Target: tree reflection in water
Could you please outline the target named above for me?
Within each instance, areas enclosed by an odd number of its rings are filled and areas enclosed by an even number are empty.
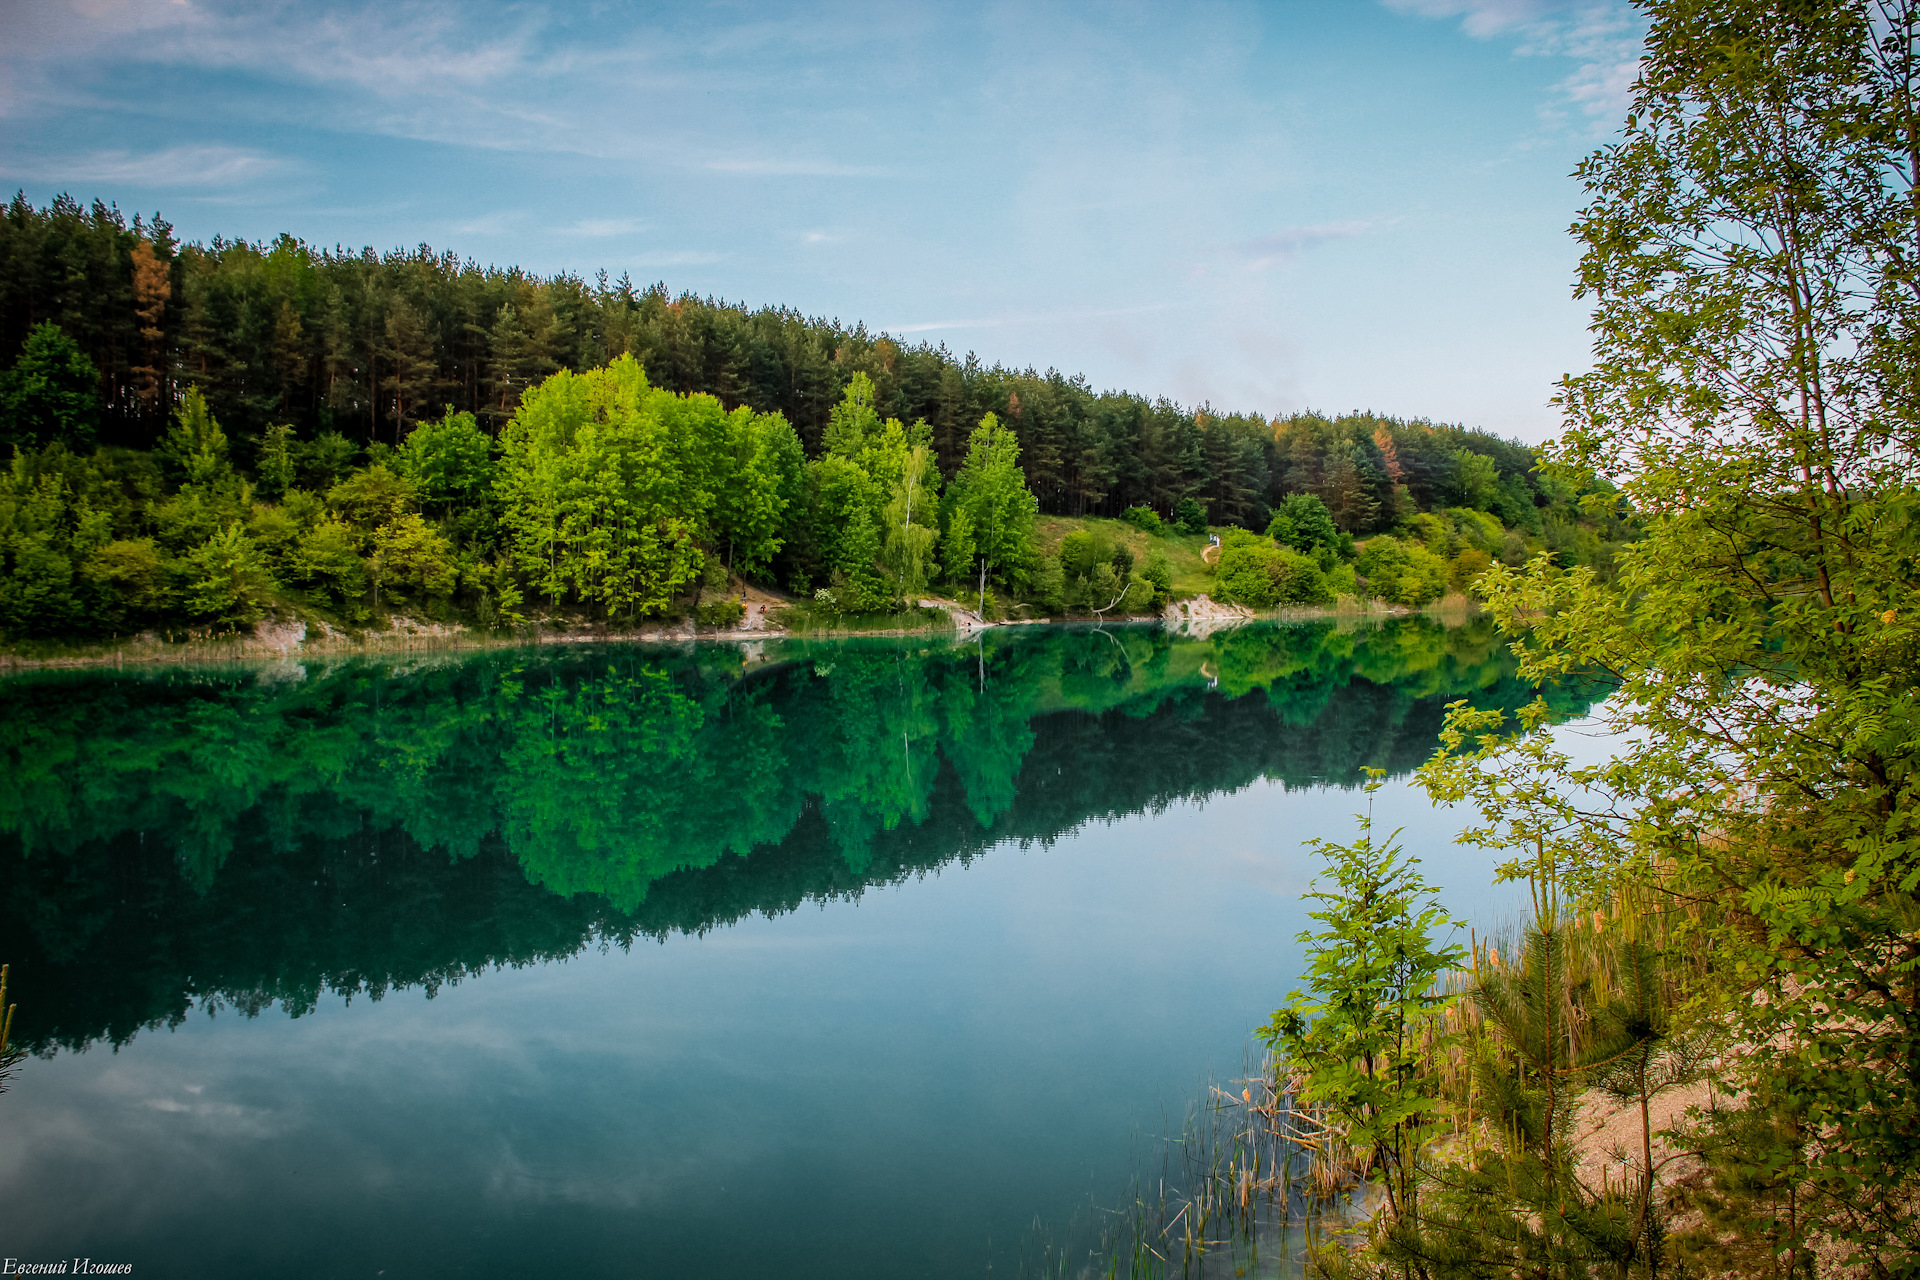
[[[778,913],[968,859],[1002,840],[1047,842],[1082,825],[1274,779],[1290,787],[1357,785],[1367,765],[1405,773],[1430,754],[1448,701],[1516,707],[1532,696],[1491,626],[1407,619],[1375,627],[1247,626],[1192,639],[1158,629],[1010,628],[971,641],[851,640],[664,648],[618,645],[498,651],[414,663],[372,660],[130,673],[40,673],[0,682],[0,934],[9,937],[24,1007],[15,1040],[30,1049],[75,1048],[178,1022],[194,1005],[305,1012],[326,992],[370,995],[573,954],[583,947],[710,930],[754,912]],[[1584,712],[1594,689],[1549,690],[1563,714]]]

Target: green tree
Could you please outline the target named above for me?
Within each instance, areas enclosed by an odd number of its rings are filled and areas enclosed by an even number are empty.
[[[48,320],[31,329],[12,369],[0,377],[0,445],[32,447],[58,442],[76,451],[92,448],[100,414],[99,396],[100,378],[96,366],[58,325]]]
[[[929,566],[934,565],[938,530],[940,475],[930,447],[925,444],[914,444],[904,457],[888,503],[882,514],[882,561],[892,579],[896,593],[912,605],[928,582]]]
[[[1316,495],[1309,493],[1296,493],[1289,495],[1275,512],[1267,529],[1267,536],[1297,551],[1310,552],[1322,546],[1338,547],[1340,541],[1339,532],[1325,503]]]
[[[452,592],[457,579],[452,559],[452,549],[443,535],[416,513],[406,513],[376,530],[371,540],[371,551],[367,560],[376,609],[381,587],[408,589],[426,595],[444,597]]]
[[[493,443],[469,413],[449,411],[438,421],[421,423],[409,432],[393,456],[392,471],[412,482],[418,501],[429,514],[445,515],[455,510],[470,509],[490,498],[494,477]]]
[[[808,464],[810,541],[820,557],[828,579],[826,587],[840,610],[855,612],[879,611],[887,605],[890,596],[877,568],[883,540],[878,519],[878,488],[870,476],[855,463],[838,454],[829,454]]]
[[[276,497],[283,495],[295,485],[297,469],[293,454],[294,430],[290,424],[276,424],[268,427],[263,434],[256,472],[256,489],[265,496]]]
[[[1920,731],[1920,496],[1913,479],[1920,392],[1912,375],[1914,335],[1920,334],[1920,99],[1920,5],[1657,0],[1627,129],[1579,170],[1590,200],[1575,228],[1586,247],[1578,281],[1593,304],[1593,370],[1562,385],[1566,431],[1548,472],[1568,487],[1604,468],[1642,522],[1642,537],[1617,549],[1611,575],[1537,555],[1521,572],[1495,566],[1479,580],[1497,618],[1516,635],[1528,679],[1602,672],[1618,685],[1607,706],[1615,759],[1581,766],[1542,731],[1543,712],[1523,715],[1519,739],[1496,735],[1491,717],[1460,711],[1428,780],[1436,798],[1475,800],[1488,818],[1477,838],[1502,848],[1538,842],[1572,885],[1595,897],[1624,877],[1697,912],[1696,945],[1712,949],[1714,980],[1698,999],[1748,1049],[1718,1067],[1726,1095],[1780,1098],[1793,1126],[1743,1125],[1745,1167],[1781,1171],[1798,1214],[1777,1244],[1784,1275],[1809,1274],[1817,1235],[1876,1275],[1913,1275],[1920,1258],[1920,814],[1916,810]]]
[[[1465,958],[1464,948],[1434,935],[1460,927],[1438,904],[1415,859],[1400,850],[1397,831],[1376,844],[1370,812],[1359,816],[1359,838],[1347,845],[1321,840],[1308,842],[1325,860],[1330,881],[1305,895],[1322,906],[1308,915],[1324,927],[1298,935],[1307,952],[1306,990],[1295,990],[1260,1033],[1293,1075],[1298,1102],[1323,1118],[1328,1135],[1360,1156],[1363,1169],[1385,1192],[1386,1217],[1379,1227],[1388,1230],[1404,1221],[1418,1221],[1422,1151],[1444,1131],[1445,1103],[1435,1074],[1438,1060],[1458,1038],[1440,1015],[1448,998],[1436,991],[1437,981]],[[1384,771],[1371,768],[1365,791],[1372,796]]]
[[[37,460],[25,452],[16,452],[6,473],[0,473],[0,629],[11,635],[47,635],[69,630],[82,622],[82,608],[73,591],[74,571],[71,548],[75,511],[67,481],[59,471],[34,465]]]
[[[500,493],[517,563],[552,603],[569,596],[613,615],[633,618],[664,612],[675,594],[693,583],[703,566],[712,495],[699,485],[712,451],[724,446],[725,414],[710,396],[678,397],[651,387],[636,360],[624,355],[605,368],[577,374],[561,371],[527,393],[501,438]]]
[[[360,536],[350,525],[330,519],[317,524],[301,536],[290,556],[291,572],[296,580],[323,593],[330,593],[337,603],[344,604],[359,597],[368,589],[368,566],[359,553]]]
[[[327,505],[344,520],[365,534],[382,525],[395,521],[415,508],[418,492],[413,480],[390,469],[385,463],[377,462],[354,472],[327,492]]]
[[[784,417],[778,414],[759,414],[743,407],[728,415],[725,474],[717,488],[713,516],[715,545],[724,545],[727,566],[743,577],[763,577],[784,547],[793,509],[803,501],[805,466],[801,442]]]
[[[1002,581],[1010,581],[1037,560],[1033,539],[1033,522],[1039,508],[1019,464],[1020,446],[1013,431],[1001,426],[996,416],[988,413],[970,437],[968,455],[949,489],[950,504],[948,516],[949,566],[954,565],[956,549],[962,549],[977,571],[977,593],[984,609],[988,577],[997,570]]]
[[[175,411],[174,425],[162,442],[159,453],[183,486],[198,486],[209,490],[226,486],[233,476],[226,435],[198,387],[189,387]]]
[[[243,527],[238,522],[215,534],[188,555],[184,602],[191,616],[201,620],[227,624],[250,623],[261,617],[275,587],[272,576],[259,552],[247,537]]]
[[[1333,603],[1333,596],[1316,562],[1288,548],[1276,546],[1273,539],[1234,529],[1225,535],[1215,568],[1220,598],[1263,610],[1281,604],[1323,605]]]
[[[1496,464],[1492,458],[1463,448],[1453,452],[1450,492],[1456,506],[1487,511],[1495,510],[1501,498],[1501,483]]]

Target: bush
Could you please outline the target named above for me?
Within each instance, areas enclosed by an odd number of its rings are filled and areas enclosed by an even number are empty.
[[[1390,536],[1383,535],[1369,540],[1361,554],[1356,568],[1366,578],[1369,591],[1375,598],[1415,607],[1426,604],[1446,594],[1448,579],[1448,563],[1422,546],[1402,542]]]
[[[1164,532],[1166,526],[1158,514],[1149,507],[1135,506],[1125,510],[1120,517],[1123,521],[1151,535],[1158,535]]]
[[[1156,554],[1150,557],[1142,573],[1142,577],[1152,588],[1151,605],[1156,608],[1163,606],[1171,597],[1171,574],[1170,565],[1165,556]]]
[[[1065,607],[1066,581],[1059,556],[1047,556],[1042,559],[1033,579],[1030,591],[1031,602],[1049,615],[1058,613]]]
[[[1492,563],[1491,558],[1485,551],[1469,546],[1456,555],[1449,566],[1448,575],[1449,585],[1456,591],[1466,591],[1472,584]]]
[[[1208,530],[1206,509],[1193,497],[1181,498],[1174,508],[1174,526],[1181,534],[1204,534]]]
[[[1218,595],[1223,599],[1263,610],[1281,604],[1330,604],[1334,598],[1318,565],[1311,558],[1274,545],[1271,540],[1238,530],[1227,533],[1217,567]]]
[[[736,626],[745,616],[746,610],[744,602],[738,599],[724,599],[701,604],[694,610],[697,624],[721,628]]]
[[[260,554],[237,523],[211,537],[186,558],[185,605],[194,618],[226,624],[250,622],[261,618],[275,584]]]
[[[1277,600],[1279,604],[1320,606],[1334,604],[1335,594],[1318,564],[1311,558],[1289,550],[1282,550],[1280,571],[1276,579]]]
[[[1095,565],[1108,559],[1112,550],[1093,534],[1085,530],[1077,530],[1063,537],[1058,554],[1061,567],[1066,577],[1071,578],[1085,577],[1091,573]]]

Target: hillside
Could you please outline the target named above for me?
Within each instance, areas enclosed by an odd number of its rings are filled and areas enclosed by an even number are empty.
[[[989,591],[988,612],[1042,617],[1144,612],[1200,590],[1262,609],[1364,595],[1415,605],[1542,550],[1608,572],[1612,546],[1631,532],[1622,508],[1589,514],[1582,500],[1610,492],[1598,477],[1543,474],[1531,449],[1469,428],[1367,415],[1222,413],[1122,391],[1092,392],[1084,378],[994,366],[830,321],[608,282],[479,267],[452,254],[324,251],[299,241],[176,243],[168,226],[61,199],[42,210],[15,198],[0,230],[0,457],[0,637],[96,639],[143,630],[231,630],[270,615],[380,630],[390,615],[503,628],[542,618],[615,627],[689,616],[726,626],[746,582],[795,594],[807,625],[849,625],[897,611],[925,589]],[[1209,529],[1226,537],[1217,574],[1199,559]]]

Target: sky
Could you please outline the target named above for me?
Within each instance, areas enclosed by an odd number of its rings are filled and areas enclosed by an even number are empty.
[[[829,317],[1011,365],[1084,374],[1093,386],[1260,414],[1359,409],[1466,424],[1535,443],[1557,431],[1553,383],[1587,365],[1586,305],[1574,296],[1576,167],[1623,119],[1643,26],[1619,0],[1185,0],[1181,3],[615,3],[242,3],[235,0],[0,0],[0,181],[40,204],[59,192],[169,219],[184,239],[298,237],[320,246],[432,247],[493,264],[612,277]]]

